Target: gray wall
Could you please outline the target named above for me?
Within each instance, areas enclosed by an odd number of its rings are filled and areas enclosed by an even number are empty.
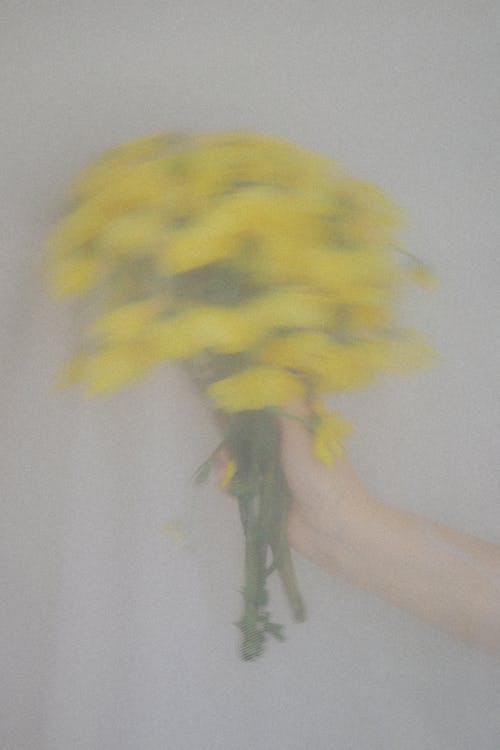
[[[1,306],[2,567],[7,594],[2,614],[2,750],[201,749],[428,750],[499,749],[499,665],[364,593],[332,579],[302,560],[296,562],[310,612],[307,624],[289,627],[287,644],[271,644],[263,661],[243,665],[237,655],[242,556],[241,535],[234,506],[210,487],[195,495],[188,478],[214,444],[215,433],[206,408],[173,367],[160,368],[149,382],[97,403],[74,393],[53,393],[52,375],[75,341],[77,325],[67,309],[48,301],[40,282],[41,245],[69,178],[96,152],[130,137],[164,129],[250,129],[282,135],[334,156],[356,175],[380,183],[412,217],[406,240],[410,248],[433,265],[442,282],[437,292],[414,292],[406,308],[408,320],[428,333],[444,356],[439,368],[405,379],[385,380],[368,392],[332,401],[358,425],[350,453],[366,483],[385,501],[500,543],[497,400],[499,360],[498,254],[499,150],[499,5],[494,2],[397,1],[207,2],[3,2],[0,53],[2,103]],[[161,531],[165,522],[180,515],[191,525],[190,544],[179,548]],[[276,609],[287,618],[278,590]]]

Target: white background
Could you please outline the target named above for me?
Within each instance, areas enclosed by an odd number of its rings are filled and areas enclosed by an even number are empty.
[[[339,159],[354,175],[378,182],[411,217],[407,246],[433,266],[442,283],[437,292],[414,292],[406,310],[411,323],[427,332],[444,357],[438,368],[406,379],[387,379],[368,392],[335,401],[358,426],[349,451],[367,485],[384,500],[500,544],[498,448],[499,294],[499,5],[492,1],[276,1],[46,2],[3,0],[0,35],[1,105],[1,400],[2,572],[7,594],[2,597],[1,750],[303,749],[326,750],[497,750],[500,745],[500,665],[364,593],[330,578],[301,559],[296,564],[310,614],[306,625],[289,625],[287,644],[272,643],[262,660],[248,665],[238,660],[237,620],[241,603],[242,539],[234,506],[213,488],[203,489],[194,501],[189,545],[178,548],[161,527],[193,504],[190,475],[214,445],[216,434],[205,406],[173,367],[160,368],[149,381],[105,400],[89,401],[76,392],[54,393],[54,371],[70,351],[77,327],[69,309],[48,300],[39,273],[44,235],[57,214],[66,183],[86,161],[104,148],[135,136],[162,130],[242,128],[284,136]],[[275,610],[286,620],[287,613],[277,589]]]

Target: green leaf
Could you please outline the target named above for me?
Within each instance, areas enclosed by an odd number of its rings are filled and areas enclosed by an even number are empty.
[[[214,459],[213,455],[198,467],[193,477],[195,484],[200,485],[207,481],[213,469]]]
[[[223,448],[226,443],[226,438],[224,438],[210,455],[198,468],[193,475],[193,479],[196,484],[199,485],[205,482],[209,477],[213,469],[216,457],[219,451]]]

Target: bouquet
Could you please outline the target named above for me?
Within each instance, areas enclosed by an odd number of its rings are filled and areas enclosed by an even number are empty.
[[[332,160],[273,137],[238,132],[207,134],[165,133],[135,140],[108,151],[78,176],[68,192],[65,212],[51,234],[46,265],[50,286],[59,298],[92,296],[87,309],[96,315],[83,326],[80,350],[63,368],[62,385],[81,384],[91,394],[105,394],[142,379],[160,362],[177,360],[209,400],[221,431],[221,442],[195,475],[199,482],[208,477],[221,450],[230,457],[222,484],[237,501],[245,538],[245,577],[241,620],[241,656],[249,661],[262,653],[267,635],[283,640],[283,626],[273,621],[268,606],[267,578],[274,572],[280,577],[295,621],[306,617],[284,531],[291,496],[280,466],[277,414],[286,414],[286,403],[299,398],[309,403],[310,419],[305,419],[317,458],[328,465],[343,451],[342,441],[352,428],[339,414],[326,412],[321,398],[324,394],[364,387],[382,372],[405,372],[427,362],[432,352],[420,335],[397,324],[397,304],[404,285],[414,280],[426,284],[432,279],[423,263],[399,246],[395,237],[403,221],[400,212],[377,187],[349,176]]]

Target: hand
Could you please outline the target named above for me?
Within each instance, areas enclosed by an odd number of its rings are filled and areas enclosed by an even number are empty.
[[[311,434],[300,421],[280,415],[282,467],[293,498],[287,525],[288,543],[300,553],[327,571],[380,597],[460,640],[500,656],[500,546],[482,540],[385,504],[367,493],[346,456],[337,458],[330,468],[319,462],[313,454]],[[309,416],[306,404],[290,404],[284,411],[302,418]],[[220,456],[219,475],[228,459]]]
[[[311,435],[303,423],[282,415],[279,419],[282,438],[281,459],[282,467],[293,498],[293,502],[288,518],[287,536],[290,545],[301,554],[331,573],[339,573],[339,561],[336,552],[343,537],[345,528],[353,517],[369,512],[371,499],[346,456],[336,458],[332,466],[325,466],[313,455]],[[301,402],[288,405],[283,411],[304,418],[309,417],[307,406]]]
[[[371,499],[360,481],[347,457],[338,457],[330,467],[325,466],[313,455],[311,434],[302,422],[280,415],[279,420],[282,438],[281,453],[282,468],[292,495],[292,503],[287,522],[287,538],[290,546],[302,555],[331,573],[339,573],[339,563],[336,552],[352,520],[369,510]],[[230,458],[224,449],[217,454],[216,473],[219,485],[223,490],[223,480]],[[307,407],[302,401],[284,407],[284,413],[303,418],[310,416]]]

